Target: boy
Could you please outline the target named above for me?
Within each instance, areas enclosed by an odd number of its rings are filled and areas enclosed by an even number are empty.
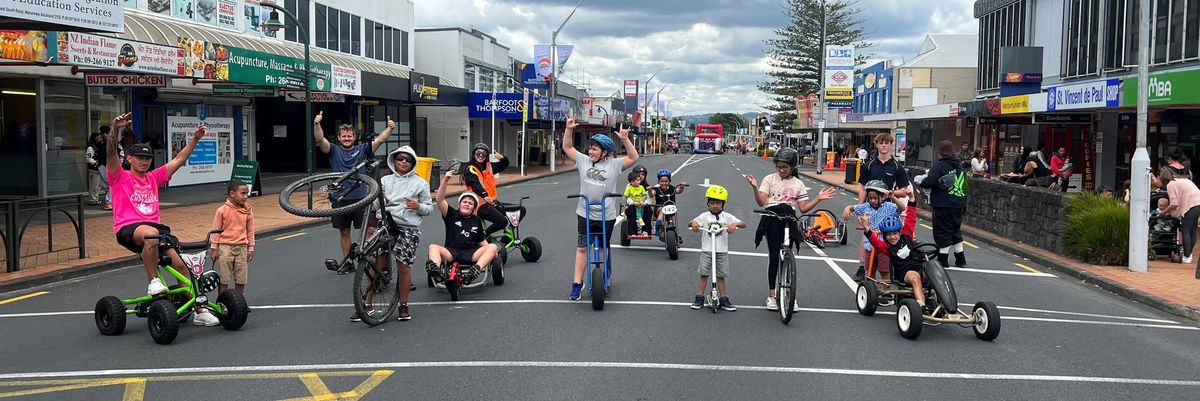
[[[253,258],[255,239],[252,208],[246,203],[249,190],[248,185],[237,179],[231,179],[227,188],[227,201],[216,210],[211,230],[224,230],[210,242],[209,253],[217,267],[221,281],[218,286],[219,293],[224,292],[232,280],[236,290],[244,295],[248,264]]]
[[[459,197],[456,207],[451,208],[445,198],[446,185],[441,185],[435,195],[435,202],[442,215],[445,228],[445,245],[429,244],[426,270],[435,282],[441,282],[448,277],[448,266],[457,262],[465,283],[470,283],[477,278],[498,254],[499,249],[497,245],[488,243],[483,227],[483,220],[476,213],[480,200],[473,192],[463,192]],[[448,171],[441,182],[448,182],[453,176],[453,171]]]
[[[888,190],[902,191],[896,195],[903,195],[905,190],[910,184],[906,171],[898,160],[892,156],[893,146],[895,139],[890,133],[879,133],[874,139],[877,154],[876,158],[868,160],[862,167],[862,174],[859,182],[881,181]],[[867,189],[865,185],[859,187],[858,199],[860,203],[865,202]]]
[[[626,220],[630,222],[636,222],[638,229],[626,234],[633,235],[641,233],[645,235],[650,235],[650,221],[649,223],[650,212],[648,211],[647,192],[644,186],[643,179],[640,173],[635,171],[628,174],[628,179],[629,183],[626,187],[624,193],[625,201],[628,206],[626,209]]]
[[[852,214],[858,217],[860,224],[870,230],[879,231],[879,222],[889,217],[899,219],[899,213],[905,210],[907,206],[895,201],[896,192],[888,190],[884,183],[879,180],[871,180],[864,185],[867,191],[866,202],[862,204],[847,206],[843,213],[842,220],[848,220]],[[855,281],[864,281],[866,272],[865,267],[869,262],[870,252],[873,249],[869,241],[864,240],[860,255],[861,264],[855,276]],[[875,262],[881,277],[885,282],[891,279],[887,259],[882,253],[877,253]],[[891,202],[884,201],[890,198]]]
[[[1157,208],[1150,210],[1150,217],[1156,217],[1163,216],[1170,204],[1170,201],[1168,197],[1163,197],[1158,199],[1157,204]],[[1154,221],[1153,230],[1158,231],[1167,231],[1172,229],[1172,224],[1170,220],[1166,219],[1156,219]]]
[[[725,281],[727,275],[728,261],[728,236],[721,232],[713,239],[706,232],[701,239],[702,249],[700,261],[697,272],[700,276],[698,281],[697,294],[690,308],[699,309],[704,305],[704,291],[709,282],[709,274],[716,274],[719,297],[719,304],[722,309],[728,311],[737,311],[727,296]],[[689,226],[693,232],[699,232],[702,225],[706,228],[714,226],[724,227],[728,235],[747,225],[731,214],[723,212],[724,206],[728,198],[728,191],[720,185],[711,185],[705,193],[709,213],[702,213],[694,219],[690,221]],[[712,271],[712,252],[715,248],[716,254],[716,272]]]
[[[674,187],[671,183],[672,172],[667,169],[660,169],[656,175],[658,185],[649,187],[648,190],[648,195],[653,197],[655,204],[658,208],[655,219],[658,224],[662,224],[663,218],[661,211],[661,205],[669,203],[674,203],[676,199],[676,195],[680,194],[684,191],[688,184],[683,182]]]
[[[870,231],[869,240],[881,253],[885,253],[890,265],[894,268],[895,275],[913,287],[915,298],[923,308],[925,313],[930,313],[932,308],[926,305],[926,301],[922,286],[922,275],[923,263],[920,252],[916,251],[916,242],[909,236],[901,233],[902,224],[898,218],[886,217],[879,222],[879,232]],[[882,233],[883,239],[879,238]]]

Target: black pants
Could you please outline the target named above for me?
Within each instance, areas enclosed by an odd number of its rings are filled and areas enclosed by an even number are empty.
[[[766,230],[765,235],[768,247],[769,262],[768,267],[768,277],[769,289],[774,290],[777,284],[777,277],[779,270],[783,237],[783,227],[782,223],[777,223],[776,229],[770,229]],[[777,220],[771,217],[763,217],[766,219]],[[798,233],[793,232],[792,235],[797,235]]]
[[[498,208],[492,204],[488,203],[484,203],[479,207],[478,214],[481,218],[490,223],[489,227],[485,230],[485,234],[489,236],[506,228],[508,224],[508,221],[504,213]]]
[[[1066,193],[1069,185],[1069,178],[1065,177],[1059,177],[1058,179],[1060,190],[1060,191]]]
[[[654,212],[652,208],[648,206],[635,206],[631,205],[626,207],[625,216],[626,216],[626,220],[629,224],[630,229],[624,230],[626,235],[633,235],[637,229],[637,225],[636,221],[638,208],[642,208],[643,210],[642,222],[645,226],[647,230],[651,230]]]
[[[1181,227],[1180,229],[1182,236],[1184,248],[1183,253],[1185,257],[1191,257],[1196,241],[1196,232],[1198,220],[1200,217],[1200,206],[1196,206],[1185,212],[1181,221]]]
[[[932,213],[933,213],[932,232],[934,241],[939,248],[945,248],[959,243],[963,241],[961,233],[962,213],[962,208],[944,207],[934,207]]]

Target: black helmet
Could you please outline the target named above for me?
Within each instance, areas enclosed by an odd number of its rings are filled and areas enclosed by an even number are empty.
[[[644,166],[640,165],[635,165],[632,171],[636,173],[643,174],[648,174],[648,171]]]
[[[794,167],[798,162],[798,154],[796,150],[789,148],[784,147],[779,149],[776,153],[773,160],[776,162],[784,162]]]
[[[490,148],[487,144],[483,143],[478,143],[473,146],[472,150],[472,154],[473,154],[478,150],[483,149],[486,153],[490,154],[491,152]]]

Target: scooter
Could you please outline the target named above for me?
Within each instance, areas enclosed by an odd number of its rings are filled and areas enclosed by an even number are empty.
[[[720,308],[719,304],[720,296],[718,287],[716,247],[711,245],[711,268],[709,276],[710,291],[706,300],[706,304],[710,307],[714,314]],[[727,227],[723,226],[718,223],[714,223],[706,227],[699,229],[710,236],[710,244],[716,244],[716,237],[727,231]]]

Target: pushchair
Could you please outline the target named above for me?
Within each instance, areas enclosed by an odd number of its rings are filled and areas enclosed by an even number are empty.
[[[1169,260],[1173,263],[1181,263],[1183,253],[1183,246],[1179,239],[1180,220],[1166,215],[1150,216],[1148,223],[1149,230],[1148,239],[1148,259],[1152,260],[1161,256],[1169,256]],[[1159,200],[1168,196],[1163,190],[1151,194],[1151,205],[1157,205]]]

